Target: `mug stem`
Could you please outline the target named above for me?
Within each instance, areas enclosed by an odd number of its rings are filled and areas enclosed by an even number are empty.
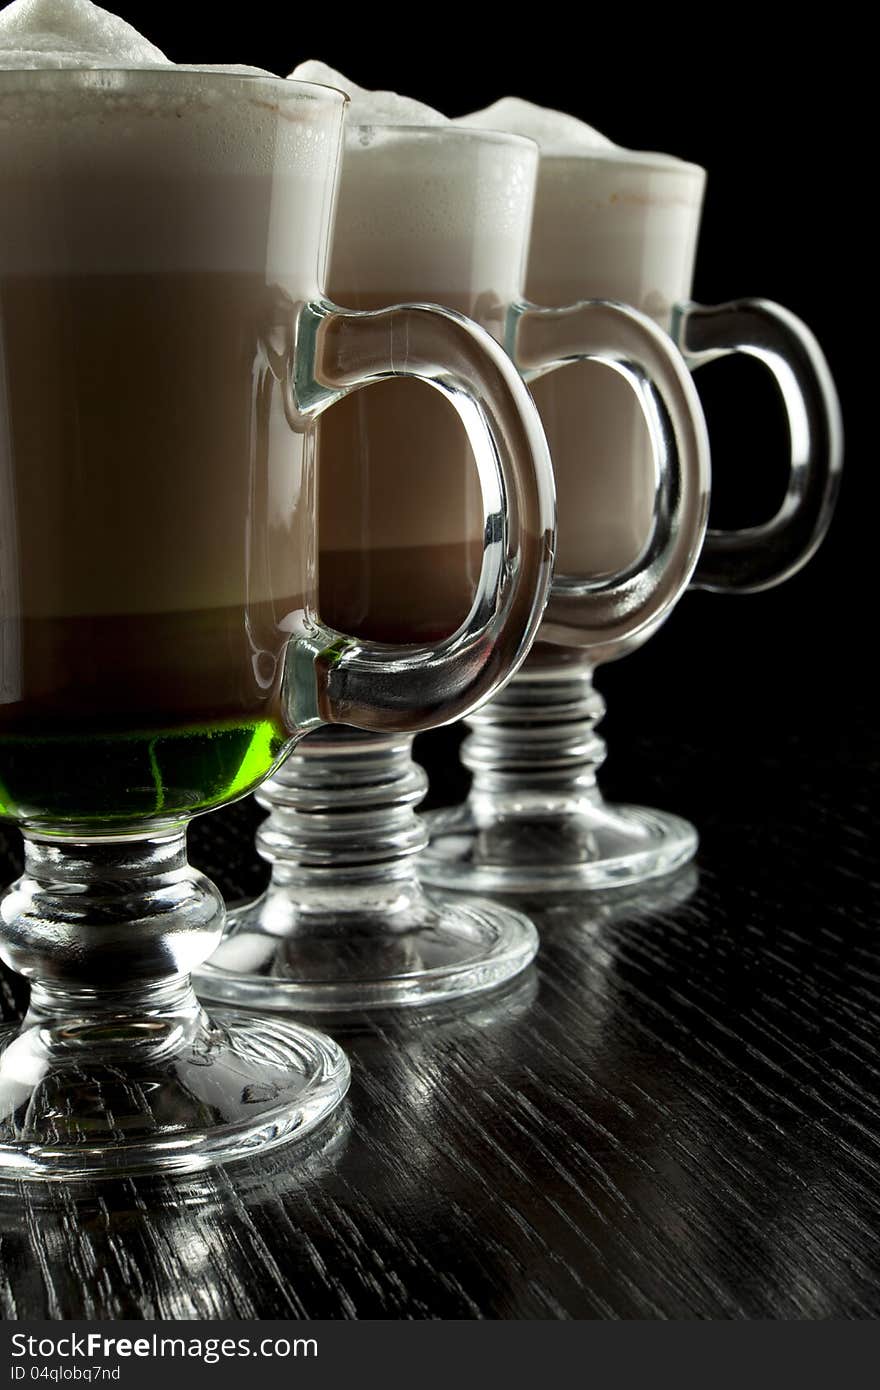
[[[533,809],[537,815],[549,817],[576,815],[598,803],[597,774],[606,757],[606,744],[596,730],[605,713],[605,701],[593,685],[591,668],[585,659],[576,667],[559,667],[545,674],[523,674],[467,721],[470,731],[462,747],[461,760],[473,775],[471,803],[479,817],[521,815]]]
[[[455,887],[472,892],[494,891],[533,893],[602,889],[634,884],[678,869],[694,855],[698,843],[695,829],[679,817],[637,806],[617,806],[606,803],[596,778],[606,756],[606,744],[596,730],[605,713],[605,702],[593,685],[593,671],[585,654],[568,653],[569,661],[529,661],[503,690],[467,721],[471,730],[462,748],[462,760],[473,773],[473,787],[464,805],[427,815],[431,841],[420,862],[420,877],[432,887]]]
[[[491,903],[463,904],[431,900],[421,886],[415,867],[428,839],[424,821],[414,813],[428,786],[425,774],[412,758],[412,737],[398,734],[374,734],[339,725],[320,728],[303,741],[260,789],[256,800],[270,812],[257,834],[257,852],[272,865],[270,886],[260,898],[231,912],[224,941],[197,979],[204,996],[261,1009],[290,1009],[334,1013],[427,1004],[470,996],[504,983],[529,964],[538,946],[533,925],[519,914]]]
[[[0,1175],[71,1180],[165,1169],[185,1171],[244,1156],[312,1130],[340,1102],[348,1083],[348,1064],[338,1046],[307,1029],[274,1026],[226,1013],[207,1016],[193,992],[189,971],[209,954],[222,932],[225,914],[219,891],[188,863],[184,829],[129,839],[81,841],[25,836],[25,872],[0,900],[0,948],[7,963],[31,980],[31,1005],[20,1026],[0,1033]]]

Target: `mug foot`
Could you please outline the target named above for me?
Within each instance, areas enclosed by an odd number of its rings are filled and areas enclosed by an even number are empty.
[[[369,1010],[420,1006],[464,999],[501,986],[525,969],[536,955],[539,936],[530,920],[517,911],[488,902],[453,903],[429,899],[414,883],[401,884],[398,902],[394,902],[393,883],[383,885],[381,908],[359,910],[306,910],[286,886],[273,884],[260,899],[231,911],[221,946],[195,976],[198,990],[205,997],[255,1009],[341,1014]]]
[[[75,1181],[155,1172],[189,1172],[253,1155],[309,1134],[340,1105],[349,1085],[349,1062],[335,1042],[310,1029],[221,1010],[209,1018],[189,991],[184,1006],[142,1013],[66,1013],[62,1020],[31,1011],[20,1025],[0,1032],[0,1176],[6,1178]]]
[[[431,841],[418,860],[418,874],[426,885],[471,893],[488,892],[515,893],[589,891],[633,885],[674,872],[694,857],[698,844],[697,830],[686,820],[664,812],[638,806],[610,805],[598,800],[571,812],[550,817],[489,814],[479,821],[469,803],[425,815]]]

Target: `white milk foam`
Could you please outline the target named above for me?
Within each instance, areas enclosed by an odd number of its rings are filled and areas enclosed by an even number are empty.
[[[14,0],[0,12],[0,70],[137,68],[176,67],[165,55],[127,22],[87,0]],[[226,72],[231,74],[273,76],[261,69],[239,65],[182,65],[183,70],[198,72]]]
[[[326,64],[311,60],[296,67],[290,77],[328,83],[347,93],[351,101],[346,113],[347,134],[328,286],[331,294],[358,293],[385,296],[385,303],[401,297],[435,298],[442,303],[466,291],[475,282],[495,291],[501,301],[520,295],[538,152],[532,143],[471,137],[431,107],[395,93],[366,91]]]
[[[504,129],[531,137],[539,145],[541,156],[529,259],[528,294],[543,303],[560,304],[585,296],[619,298],[643,310],[667,327],[672,304],[689,293],[705,177],[703,169],[670,155],[628,150],[616,145],[577,118],[509,96],[482,110],[461,118],[458,124],[483,129]]]
[[[297,65],[289,76],[293,79],[312,82],[337,88],[347,93],[350,103],[346,113],[349,125],[399,125],[440,126],[449,124],[448,118],[430,106],[394,92],[365,89],[320,60],[307,60]]]
[[[171,66],[164,54],[123,20],[87,0],[15,0],[0,12],[0,69],[36,69]]]
[[[514,97],[506,97],[481,110],[457,119],[456,124],[479,128],[511,132],[533,139],[544,154],[551,151],[571,153],[601,150],[619,150],[613,142],[585,123],[570,115]]]
[[[7,273],[168,271],[187,270],[300,271],[309,289],[316,287],[318,248],[329,211],[342,102],[335,122],[326,118],[329,93],[286,97],[284,80],[258,69],[176,66],[126,22],[86,0],[16,0],[0,12],[0,142],[5,189],[0,227],[0,268]],[[271,78],[273,88],[253,78]]]
[[[542,156],[584,156],[661,167],[696,168],[673,156],[654,152],[630,150],[618,145],[584,122],[564,112],[544,107],[516,97],[504,97],[486,108],[455,119],[456,125],[515,133],[534,140],[539,146]]]

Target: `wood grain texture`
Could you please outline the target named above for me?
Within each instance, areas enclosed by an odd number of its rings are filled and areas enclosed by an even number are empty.
[[[799,702],[765,691],[759,712],[742,717],[755,682],[740,671],[700,722],[657,698],[650,718],[620,706],[606,782],[614,791],[691,815],[703,831],[699,871],[633,896],[556,900],[530,905],[543,937],[538,966],[510,992],[465,1010],[369,1022],[341,1036],[351,1054],[354,1080],[345,1115],[305,1153],[295,1147],[196,1180],[110,1183],[88,1196],[14,1188],[0,1195],[0,1309],[6,1317],[783,1318],[880,1316],[880,938],[877,931],[878,868],[872,836],[874,786],[880,755],[870,701],[848,701],[829,728],[821,689]],[[199,822],[192,831],[192,855],[234,898],[259,889],[263,871],[248,849],[255,810],[246,803]],[[426,744],[438,800],[459,790],[452,734]]]

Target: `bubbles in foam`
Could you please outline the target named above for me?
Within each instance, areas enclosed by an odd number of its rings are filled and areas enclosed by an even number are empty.
[[[449,124],[449,119],[430,106],[394,92],[362,88],[338,71],[318,60],[308,60],[299,64],[289,76],[293,79],[311,82],[338,88],[349,95],[348,122],[355,125],[393,125],[436,126]]]
[[[501,286],[492,278],[500,262],[503,276],[513,280],[520,275],[534,192],[537,150],[526,142],[482,139],[460,129],[433,107],[394,92],[366,90],[323,62],[312,60],[297,65],[290,78],[336,87],[348,94],[347,133],[329,289],[343,294],[348,289],[375,296],[447,298],[452,287],[458,292],[473,281],[497,288],[500,300],[512,296],[520,287]],[[488,268],[483,279],[473,266],[482,258]]]
[[[618,164],[633,164],[701,173],[698,167],[671,155],[628,149],[616,144],[582,121],[566,113],[543,107],[517,97],[506,97],[481,110],[458,118],[451,124],[473,128],[502,131],[527,137],[537,143],[543,155],[570,157],[589,156]]]
[[[481,110],[457,119],[456,124],[479,128],[506,131],[533,139],[544,152],[572,152],[619,149],[613,142],[585,123],[568,114],[514,97],[506,97]]]
[[[319,248],[331,199],[342,118],[343,99],[323,90],[308,96],[276,76],[248,68],[177,66],[127,24],[87,0],[17,0],[0,11],[0,163],[4,182],[0,222],[0,263],[4,273],[47,274],[73,267],[84,273],[251,270],[269,264],[283,271],[302,254],[297,247]],[[310,275],[317,282],[318,249],[313,250]]]
[[[0,70],[95,69],[150,69],[175,67],[161,51],[124,20],[88,0],[14,0],[0,14]],[[182,71],[273,76],[261,69],[237,65],[182,65]]]
[[[171,66],[162,52],[125,21],[87,0],[15,0],[0,13],[0,69],[87,68],[141,66]]]

